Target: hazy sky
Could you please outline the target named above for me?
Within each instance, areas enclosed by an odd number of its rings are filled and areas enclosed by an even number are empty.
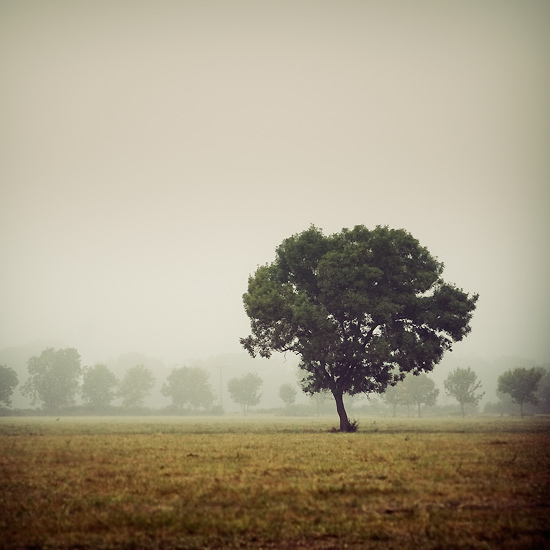
[[[543,1],[230,1],[5,1],[0,4],[0,259],[0,348],[51,339],[76,347],[88,363],[136,350],[171,362],[240,350],[238,339],[250,332],[241,297],[256,266],[273,260],[275,247],[285,238],[314,224],[328,234],[358,224],[406,228],[446,265],[443,278],[481,296],[470,336],[455,349],[484,358],[520,354],[544,363],[550,360],[550,61],[550,2]]]

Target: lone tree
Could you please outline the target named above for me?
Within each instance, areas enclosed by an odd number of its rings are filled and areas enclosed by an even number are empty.
[[[109,406],[115,395],[118,382],[116,377],[112,371],[104,364],[97,364],[92,367],[86,368],[85,367],[81,392],[83,401],[88,405],[95,409],[102,409]]]
[[[378,226],[373,231],[361,226],[325,237],[319,228],[312,226],[307,230],[284,240],[276,250],[276,260],[272,263],[259,267],[248,282],[248,290],[243,297],[245,310],[251,321],[251,335],[241,339],[241,343],[252,356],[270,357],[273,352],[293,352],[301,357],[301,368],[306,371],[301,388],[310,395],[327,389],[333,394],[340,421],[340,430],[345,432],[354,429],[345,411],[343,394],[382,393],[387,387],[403,379],[406,373],[429,372],[442,358],[443,354],[470,332],[470,323],[478,296],[471,295],[442,280],[443,265],[404,230]]]
[[[260,401],[261,395],[259,392],[260,388],[263,383],[262,379],[257,374],[249,373],[239,378],[234,378],[228,381],[228,390],[233,401],[241,405],[244,414],[247,415],[249,407],[257,405]]]
[[[530,369],[518,367],[512,370],[508,370],[498,378],[498,391],[502,393],[509,394],[516,403],[520,405],[520,413],[523,418],[523,407],[524,403],[530,403],[534,405],[538,404],[537,392],[539,383],[544,373],[534,367]]]
[[[174,368],[168,377],[161,390],[163,395],[171,398],[175,408],[182,410],[187,403],[192,409],[207,408],[211,406],[214,401],[214,395],[209,380],[209,374],[205,369],[198,367],[191,367],[183,366],[178,368]]]
[[[476,393],[481,387],[481,383],[477,379],[477,375],[469,367],[466,369],[458,367],[450,373],[444,381],[444,386],[447,394],[457,400],[460,404],[462,416],[465,417],[465,405],[470,404],[476,406],[484,395],[484,392]]]
[[[37,401],[41,401],[45,409],[56,410],[72,405],[78,391],[82,372],[80,355],[76,349],[72,348],[60,349],[48,348],[42,352],[40,356],[33,356],[28,361],[29,378],[22,387],[22,394],[31,398],[33,406]]]
[[[279,389],[279,396],[284,403],[288,406],[291,406],[295,402],[297,391],[293,385],[287,382],[282,384]]]
[[[4,403],[7,407],[11,406],[11,399],[13,392],[15,388],[19,382],[17,374],[13,368],[4,365],[0,365],[0,403]]]

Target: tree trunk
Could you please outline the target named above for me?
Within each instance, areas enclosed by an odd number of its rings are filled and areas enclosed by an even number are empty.
[[[465,408],[464,403],[461,402],[460,404],[461,406],[462,417],[464,418],[465,416]]]
[[[350,432],[350,423],[347,414],[345,410],[343,399],[343,393],[337,391],[332,393],[336,402],[337,411],[340,419],[340,432]]]

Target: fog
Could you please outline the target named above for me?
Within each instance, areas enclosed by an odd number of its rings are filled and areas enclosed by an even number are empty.
[[[550,361],[549,315],[550,97],[550,5],[547,1],[417,2],[320,1],[36,2],[22,0],[0,4],[0,143],[0,350],[26,345],[77,347],[84,364],[113,360],[128,352],[141,352],[166,364],[219,364],[218,356],[241,354],[239,338],[250,333],[242,302],[248,279],[257,266],[273,260],[275,248],[283,239],[314,224],[328,234],[359,224],[372,228],[379,224],[408,230],[446,265],[443,278],[480,297],[470,333],[445,364],[471,367],[485,376],[501,357],[521,358],[529,366]]]

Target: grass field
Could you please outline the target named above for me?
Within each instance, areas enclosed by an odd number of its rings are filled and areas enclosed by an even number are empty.
[[[465,548],[524,549],[550,549],[550,418],[383,419],[363,418],[356,434],[330,433],[335,419],[231,418],[25,418],[5,417],[0,420],[0,540],[3,548],[124,548],[130,549],[245,548],[460,549]]]

